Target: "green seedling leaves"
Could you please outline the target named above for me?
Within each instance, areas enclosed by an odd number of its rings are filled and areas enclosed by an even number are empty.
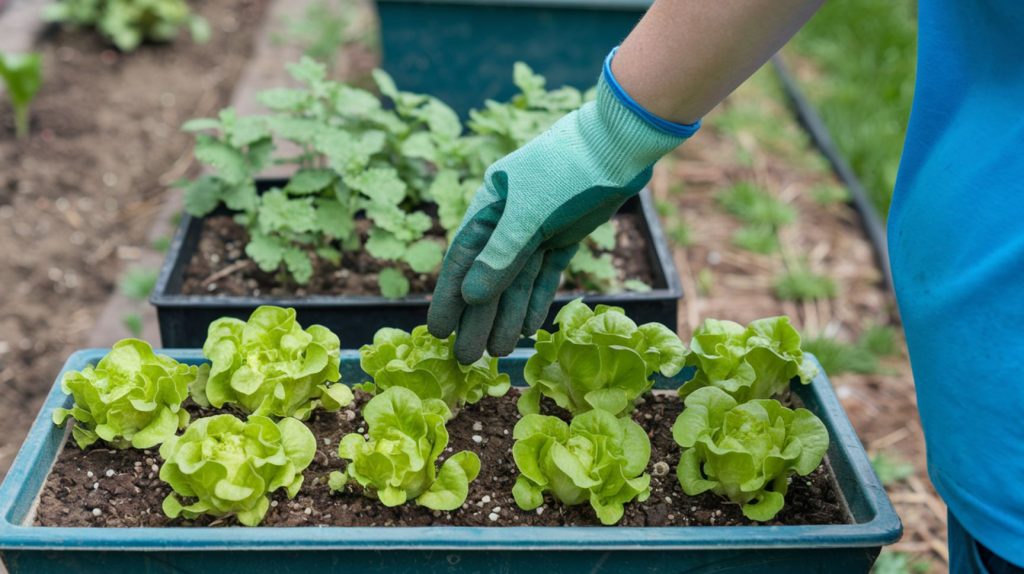
[[[101,440],[114,448],[151,448],[168,440],[188,424],[189,414],[181,406],[189,392],[189,386],[204,381],[209,369],[182,364],[164,355],[155,354],[148,343],[135,339],[124,339],[115,344],[111,350],[96,366],[66,373],[60,384],[64,393],[73,396],[74,402],[70,409],[57,408],[53,415],[54,424],[62,425],[68,417],[75,419],[72,436],[81,449]]]
[[[40,88],[42,83],[42,60],[40,54],[6,54],[0,53],[0,79],[2,79],[15,114],[16,138],[21,139],[27,138],[29,131],[29,106]]]
[[[720,388],[710,386],[698,389],[686,397],[684,410],[673,426],[673,438],[683,449],[677,469],[677,477],[684,492],[692,497],[710,490],[740,505],[744,515],[751,520],[770,521],[783,507],[790,476],[795,473],[805,477],[818,467],[828,447],[829,439],[825,426],[815,415],[804,409],[791,410],[772,399],[753,399],[741,404]]]

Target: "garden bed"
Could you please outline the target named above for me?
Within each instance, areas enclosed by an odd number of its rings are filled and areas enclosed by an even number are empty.
[[[388,508],[360,493],[332,494],[327,484],[328,473],[344,467],[336,452],[340,437],[366,427],[359,413],[369,396],[359,391],[356,403],[337,413],[317,412],[308,423],[317,439],[317,454],[306,473],[306,482],[295,499],[289,500],[278,491],[262,526],[600,526],[589,505],[570,507],[547,503],[540,512],[519,510],[511,494],[518,470],[511,457],[513,427],[520,417],[515,405],[519,392],[515,388],[505,397],[487,397],[475,405],[468,405],[448,426],[450,441],[447,452],[475,451],[481,459],[481,474],[471,483],[469,496],[461,509],[444,513],[413,505]],[[96,446],[83,451],[69,441],[60,452],[40,497],[35,523],[39,526],[131,527],[135,526],[232,525],[237,522],[203,517],[194,521],[167,518],[160,510],[161,502],[172,490],[157,477],[160,459],[155,451],[128,450],[120,451]],[[673,468],[681,453],[671,434],[671,424],[683,408],[675,393],[651,395],[632,415],[651,438],[651,498],[645,503],[629,503],[620,526],[733,526],[758,524],[744,517],[738,505],[728,503],[710,492],[692,497],[683,493],[674,472],[661,472],[656,467]],[[828,463],[824,462],[808,477],[795,477],[787,494],[788,505],[768,525],[805,525],[848,524],[852,523]],[[202,411],[192,404],[193,416],[203,416]]]
[[[389,300],[379,294],[376,272],[380,265],[364,251],[357,257],[343,257],[341,268],[316,260],[314,279],[305,287],[280,282],[278,276],[260,271],[244,254],[244,230],[223,212],[204,218],[184,217],[169,250],[151,299],[159,315],[162,346],[178,348],[200,347],[207,336],[206,325],[221,316],[245,317],[263,303],[297,308],[300,321],[322,324],[341,334],[344,346],[355,348],[371,341],[374,333],[383,326],[409,330],[425,322],[435,275],[415,275],[413,285],[419,288],[401,299]],[[562,306],[581,294],[589,304],[604,303],[623,307],[631,317],[640,322],[659,321],[674,329],[679,299],[683,295],[669,247],[649,193],[645,191],[626,203],[616,218],[618,230],[614,261],[623,279],[640,279],[652,287],[650,291],[601,294],[583,293],[578,289],[567,289],[556,295],[546,326]],[[280,182],[262,180],[259,186],[264,189]],[[444,233],[435,226],[433,233]]]

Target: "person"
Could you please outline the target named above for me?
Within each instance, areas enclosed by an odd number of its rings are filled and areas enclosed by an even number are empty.
[[[1024,3],[1017,0],[920,0],[919,43],[915,98],[888,222],[891,266],[917,388],[931,479],[947,504],[951,572],[1024,573],[1024,282]],[[491,166],[447,252],[428,316],[429,331],[440,338],[456,332],[456,354],[462,362],[511,352],[520,336],[533,334],[545,319],[563,271],[580,241],[648,182],[654,162],[699,130],[700,118],[764,63],[808,20],[824,0],[656,0],[623,44],[608,55],[600,74],[596,99],[562,118],[543,134]]]

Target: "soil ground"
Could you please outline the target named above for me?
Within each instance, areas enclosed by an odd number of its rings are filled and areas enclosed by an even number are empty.
[[[210,115],[228,103],[235,80],[245,64],[252,45],[252,34],[264,12],[267,0],[202,1],[196,8],[213,26],[210,42],[198,46],[184,37],[173,45],[145,46],[131,54],[121,54],[109,48],[97,35],[87,30],[56,31],[39,41],[44,67],[44,84],[31,109],[32,137],[23,143],[14,140],[12,114],[5,97],[0,103],[0,275],[4,293],[0,301],[0,386],[0,473],[6,471],[43,397],[67,355],[83,344],[124,265],[134,260],[170,183],[185,175],[191,164],[191,137],[178,131],[183,120]]]
[[[467,406],[447,425],[451,441],[442,458],[463,450],[475,451],[481,459],[481,474],[471,483],[469,496],[461,508],[451,512],[437,512],[411,503],[388,509],[351,483],[343,493],[333,494],[327,486],[329,472],[344,469],[345,463],[337,456],[337,445],[344,435],[364,429],[360,403],[338,413],[317,413],[309,423],[317,439],[318,452],[305,474],[305,482],[294,500],[288,500],[280,490],[272,496],[272,505],[263,526],[414,526],[437,525],[470,526],[558,526],[601,525],[588,504],[567,508],[548,497],[539,512],[520,510],[510,495],[518,472],[510,454],[513,443],[511,432],[520,417],[515,404],[519,392],[515,388],[503,398],[486,397],[477,404]],[[159,509],[170,488],[156,477],[159,458],[154,452],[92,448],[83,451],[71,442],[66,443],[41,494],[36,523],[43,526],[94,526],[237,525],[236,519],[169,520]],[[739,507],[710,493],[692,497],[682,492],[674,472],[663,472],[677,463],[680,452],[671,435],[671,425],[683,406],[677,395],[656,395],[649,398],[632,414],[635,421],[648,431],[652,450],[647,472],[652,473],[651,495],[648,501],[628,503],[621,526],[723,526],[755,523],[743,517]],[[782,525],[847,523],[849,519],[826,463],[806,477],[794,477],[787,498],[788,504],[770,524]],[[359,391],[361,404],[368,396]]]
[[[249,237],[246,229],[227,215],[214,215],[204,219],[197,249],[186,265],[181,292],[188,295],[241,296],[275,296],[290,297],[312,295],[335,295],[354,296],[379,295],[378,275],[384,264],[365,251],[343,256],[340,267],[309,253],[315,271],[308,284],[298,285],[275,274],[262,271],[243,253]],[[621,214],[615,218],[616,245],[611,254],[620,282],[634,278],[650,286],[653,282],[646,237],[641,231],[639,215]],[[432,293],[437,277],[436,273],[413,274],[404,262],[401,267],[407,276],[411,276],[410,293],[422,295]],[[435,225],[426,235],[443,242],[446,232],[435,219]],[[360,233],[364,242],[368,236],[370,221],[361,220]],[[567,282],[563,291],[582,291],[579,287]]]

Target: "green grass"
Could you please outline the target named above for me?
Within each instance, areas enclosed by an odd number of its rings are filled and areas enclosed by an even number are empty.
[[[819,111],[837,144],[867,189],[872,200],[883,217],[887,213],[896,176],[913,95],[916,45],[916,3],[911,0],[835,0],[825,4],[793,41],[790,49],[799,56],[808,58],[819,72],[818,81],[804,83],[802,87]]]
[[[794,222],[797,213],[793,207],[779,200],[754,183],[745,181],[735,184],[718,195],[718,201],[728,212],[747,223],[757,225],[769,226],[776,229]]]
[[[927,560],[915,560],[907,553],[888,550],[883,550],[871,570],[871,574],[924,574],[931,571],[931,563]]]
[[[154,287],[158,278],[158,270],[137,267],[129,270],[123,274],[120,280],[120,289],[125,295],[131,299],[139,301],[143,301],[148,298]]]
[[[131,313],[127,313],[122,316],[122,323],[125,327],[132,335],[132,336],[137,338],[142,335],[143,327],[143,320],[140,314],[132,312]]]
[[[828,184],[823,184],[814,187],[810,190],[810,194],[813,200],[820,205],[824,206],[841,203],[847,203],[850,199],[850,193],[846,188],[838,185]]]
[[[866,328],[856,343],[841,342],[829,337],[805,337],[802,346],[803,350],[814,354],[828,374],[837,374],[849,372],[864,374],[884,374],[888,372],[880,363],[880,358],[896,355],[899,351],[896,332],[893,327],[885,325],[876,325]]]
[[[834,297],[836,293],[836,285],[830,277],[817,274],[803,267],[798,267],[784,273],[776,282],[775,289],[777,297],[783,300],[795,300],[827,299]]]
[[[910,463],[896,455],[879,452],[871,457],[870,461],[875,472],[884,486],[889,486],[904,480],[914,474],[915,470],[914,466]]]
[[[779,243],[777,234],[774,228],[769,225],[759,225],[756,224],[743,226],[733,234],[732,239],[733,244],[743,249],[754,253],[765,254],[765,255],[774,253],[779,250]]]

